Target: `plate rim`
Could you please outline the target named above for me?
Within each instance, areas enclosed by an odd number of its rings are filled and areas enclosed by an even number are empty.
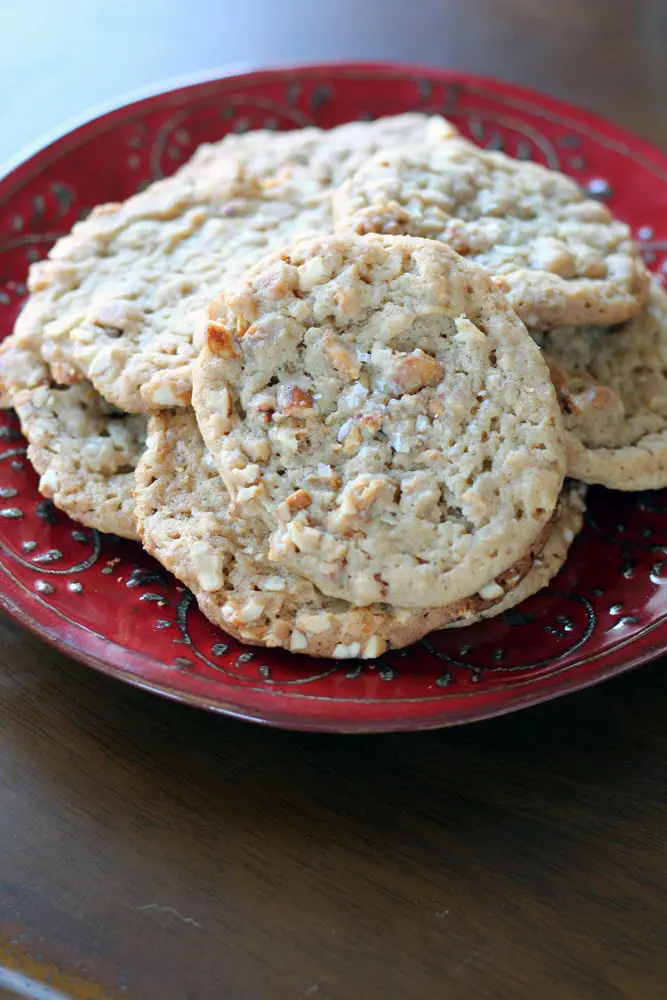
[[[440,707],[417,717],[400,715],[400,711],[389,717],[336,721],[329,710],[301,714],[273,705],[270,711],[252,705],[253,699],[243,698],[244,687],[235,688],[232,702],[216,694],[215,700],[170,682],[181,675],[171,667],[147,654],[135,652],[108,637],[96,635],[79,624],[75,630],[57,626],[58,611],[44,603],[42,621],[34,616],[40,603],[36,595],[27,594],[4,565],[0,570],[3,585],[0,594],[0,605],[15,622],[60,652],[105,675],[174,701],[238,719],[283,729],[335,733],[370,733],[415,731],[442,728],[488,719],[579,691],[636,668],[660,656],[667,648],[667,622],[663,621],[627,644],[600,654],[608,663],[596,674],[572,681],[565,672],[562,679],[532,694],[522,694],[520,687],[507,692],[506,701],[477,707],[474,714],[445,712],[441,702],[433,701]],[[346,61],[283,63],[255,66],[244,63],[227,64],[213,69],[175,76],[132,90],[91,107],[42,134],[0,166],[0,191],[11,184],[12,176],[54,146],[97,121],[150,100],[189,89],[225,81],[242,81],[267,75],[318,74],[329,72],[384,76],[388,74],[427,78],[441,82],[457,81],[489,89],[501,83],[504,94],[532,103],[567,119],[576,110],[577,125],[586,124],[626,147],[631,141],[633,152],[640,151],[648,160],[646,167],[664,171],[667,182],[667,152],[640,136],[596,114],[539,91],[496,78],[430,65],[385,61]],[[156,678],[143,676],[142,668],[152,673],[163,669],[170,683],[160,683]],[[191,677],[199,687],[207,685],[204,679]],[[337,702],[327,699],[329,708]],[[629,645],[629,656],[622,655]],[[347,713],[351,703],[345,702]]]
[[[111,655],[105,657],[79,644],[74,637],[69,641],[58,631],[35,619],[3,589],[0,593],[0,606],[12,620],[64,655],[106,676],[178,703],[205,710],[241,721],[261,724],[288,731],[315,732],[343,735],[412,732],[449,728],[499,717],[582,691],[653,661],[667,649],[667,624],[663,622],[628,645],[637,647],[635,655],[609,664],[607,669],[573,683],[567,681],[567,674],[549,689],[522,696],[520,689],[516,688],[502,704],[494,703],[476,712],[474,716],[462,713],[444,715],[442,707],[417,718],[396,716],[363,721],[356,720],[348,725],[331,720],[328,714],[296,714],[280,708],[270,714],[217,697],[213,700],[171,684],[161,684],[127,668],[132,663],[170,672],[167,676],[180,676],[172,668],[147,654],[136,653],[110,639],[90,633],[91,644],[107,650]],[[3,583],[13,580],[6,573],[2,572]],[[47,613],[57,618],[56,610],[46,607]],[[614,657],[614,650],[598,656]],[[76,633],[87,631],[84,626],[78,626]],[[124,659],[128,661],[126,668],[120,663]],[[312,696],[313,703],[318,701],[317,696]]]
[[[528,86],[520,85],[503,79],[435,65],[381,60],[333,60],[320,62],[285,62],[254,64],[248,62],[228,63],[209,69],[162,78],[152,83],[124,91],[115,97],[87,106],[83,111],[62,120],[51,128],[44,131],[0,164],[0,185],[4,184],[13,172],[57,142],[102,118],[146,101],[185,89],[223,81],[274,73],[315,73],[328,70],[365,73],[374,72],[384,76],[388,71],[411,76],[435,76],[441,80],[456,79],[488,88],[498,83],[519,98],[538,98],[541,107],[547,105],[561,115],[566,115],[575,109],[580,119],[604,128],[605,132],[613,132],[616,138],[622,141],[632,138],[633,146],[641,146],[643,152],[653,159],[662,160],[667,171],[667,152],[637,133],[608,119],[604,116]]]

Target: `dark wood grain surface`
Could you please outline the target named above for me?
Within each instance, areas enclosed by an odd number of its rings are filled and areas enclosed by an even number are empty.
[[[64,658],[3,617],[0,621],[0,997],[91,1000],[300,1000],[663,1000],[667,995],[667,682],[663,662],[598,688],[526,712],[464,729],[398,737],[335,738],[265,730],[197,712],[124,687]],[[531,85],[595,110],[667,147],[667,4],[660,0],[340,0],[336,3],[188,0],[117,0],[116,4],[68,0],[11,1],[3,7],[3,55],[0,64],[0,154],[4,157],[89,105],[166,76],[232,63],[257,64],[344,58],[389,58],[456,66]]]

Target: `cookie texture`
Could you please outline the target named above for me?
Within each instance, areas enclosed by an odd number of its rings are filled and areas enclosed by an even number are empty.
[[[271,532],[270,559],[311,580],[323,593],[361,605],[384,602],[407,607],[442,607],[476,594],[499,597],[494,579],[523,557],[552,516],[563,481],[565,458],[560,413],[545,364],[526,330],[486,274],[438,242],[401,237],[366,236],[307,240],[262,262],[231,291],[211,304],[206,343],[195,366],[193,400],[199,424],[240,517],[262,518]]]
[[[564,417],[568,458],[568,474],[584,482],[621,490],[659,489],[667,486],[667,294],[654,280],[648,302],[640,314],[622,325],[609,328],[568,327],[534,335],[548,363]]]
[[[362,166],[375,151],[410,142],[439,142],[458,135],[454,125],[438,115],[427,116],[414,112],[379,118],[373,121],[357,121],[345,123],[329,130],[311,127],[285,132],[258,130],[241,134],[231,134],[218,142],[201,145],[190,160],[178,171],[181,176],[206,169],[232,154],[236,160],[241,160],[258,174],[274,173],[278,154],[282,174],[322,186],[336,187]]]
[[[269,531],[259,519],[249,521],[239,518],[202,439],[193,414],[188,411],[165,412],[150,418],[147,446],[137,468],[135,498],[138,529],[145,548],[193,592],[203,613],[229,634],[249,644],[282,647],[296,653],[335,658],[375,658],[391,648],[401,648],[456,619],[470,619],[499,600],[495,594],[486,600],[478,596],[443,609],[395,608],[383,602],[362,608],[324,595],[311,582],[268,560]],[[508,592],[529,570],[537,551],[544,542],[543,537],[518,565],[496,580],[496,595]]]
[[[515,607],[547,586],[560,570],[566,560],[570,547],[582,528],[586,507],[585,501],[587,489],[586,485],[572,480],[566,480],[559,501],[555,517],[551,526],[543,549],[535,558],[529,571],[515,587],[507,593],[504,599],[491,608],[483,610],[472,618],[452,622],[447,627],[460,627],[472,624],[476,621],[497,616]]]
[[[302,235],[314,235],[332,231],[331,186],[350,167],[384,143],[452,132],[445,120],[414,114],[326,131],[311,128],[294,133],[262,133],[231,137],[213,146],[205,147],[173,177],[157,182],[124,203],[99,206],[51,249],[48,259],[32,265],[28,282],[34,305],[21,324],[24,334],[42,339],[42,355],[59,384],[88,378],[107,401],[128,412],[150,412],[165,406],[188,405],[191,387],[190,366],[194,356],[193,333],[198,315],[220,283],[234,278],[264,253]]]
[[[612,217],[606,206],[584,197],[575,181],[536,164],[512,159],[501,153],[484,151],[461,138],[378,152],[339,188],[334,203],[337,231],[372,232],[413,235],[445,242],[490,273],[527,326],[548,328],[564,324],[603,324],[621,322],[638,312],[648,292],[648,276],[628,226]]]
[[[146,419],[143,415],[126,415],[107,404],[88,382],[82,381],[73,386],[38,386],[33,389],[22,389],[14,394],[12,400],[20,421],[22,431],[29,443],[27,456],[40,476],[39,491],[73,518],[90,527],[132,539],[138,538],[133,513],[134,470],[145,443]]]
[[[22,389],[31,389],[50,382],[50,373],[41,356],[42,335],[41,330],[45,321],[42,309],[43,303],[36,299],[29,299],[21,311],[15,324],[14,332],[4,339],[0,345],[0,408],[11,408],[14,395]]]

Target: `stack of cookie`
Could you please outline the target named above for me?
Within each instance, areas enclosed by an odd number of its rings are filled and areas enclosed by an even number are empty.
[[[559,569],[582,522],[586,483],[637,490],[667,486],[667,298],[649,279],[628,228],[561,174],[474,147],[442,118],[411,114],[332,129],[233,136],[201,149],[178,173],[121,204],[102,205],[30,269],[30,299],[0,351],[1,402],[16,409],[44,495],[81,523],[141,541],[147,550],[194,592],[204,614],[240,640],[319,656],[372,658],[444,626],[461,626],[502,612],[543,587]]]

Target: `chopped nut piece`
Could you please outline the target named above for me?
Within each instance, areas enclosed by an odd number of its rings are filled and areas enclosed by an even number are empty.
[[[373,435],[377,434],[380,429],[381,429],[383,421],[383,415],[378,412],[361,415],[357,421],[363,428],[367,430]]]
[[[213,592],[223,588],[224,580],[222,569],[222,558],[204,540],[197,540],[191,547],[190,554],[193,565],[197,573],[199,584],[206,592]]]
[[[343,451],[348,454],[357,451],[363,443],[363,438],[358,427],[353,426],[345,438],[343,445]]]
[[[305,651],[308,647],[308,642],[306,637],[303,633],[296,630],[293,630],[291,635],[290,646],[291,651]]]
[[[361,365],[356,355],[343,344],[329,328],[324,333],[322,339],[324,350],[331,364],[340,374],[344,375],[349,379],[357,379],[361,370]]]
[[[334,473],[331,467],[323,463],[320,463],[316,472],[307,476],[306,482],[315,486],[321,485],[330,487],[332,489],[338,489],[341,484],[341,480],[338,474]]]
[[[214,354],[228,360],[232,360],[240,356],[236,348],[233,337],[221,322],[213,321],[209,321],[207,329],[207,341],[210,351]]]
[[[238,490],[236,496],[236,505],[247,505],[257,500],[263,494],[263,488],[261,484],[259,485],[252,485],[247,487],[243,487]]]
[[[495,581],[492,581],[479,589],[479,595],[484,601],[496,600],[502,598],[505,592]]]
[[[304,417],[314,408],[314,400],[311,392],[303,389],[296,385],[281,385],[278,391],[278,409],[280,413],[286,416]]]
[[[345,659],[358,657],[361,650],[361,646],[359,642],[354,642],[347,646],[343,644],[338,643],[334,649],[333,657],[339,659]]]
[[[359,476],[348,484],[343,493],[341,509],[347,511],[361,514],[367,512],[381,497],[387,500],[392,500],[394,495],[395,487],[391,480],[385,476],[372,476],[367,474]]]
[[[375,658],[383,654],[388,646],[386,640],[377,635],[373,635],[368,641],[361,655],[363,659]]]
[[[613,390],[596,382],[591,376],[584,372],[569,372],[557,361],[545,354],[544,356],[548,366],[561,408],[565,414],[579,416],[589,407],[597,409],[615,409],[620,402]]]
[[[163,407],[174,407],[183,405],[183,399],[179,397],[172,386],[168,383],[161,383],[146,391],[146,395],[154,406]]]
[[[259,595],[252,597],[244,603],[238,613],[239,620],[246,623],[257,620],[264,613],[266,606],[266,599],[261,599]]]
[[[299,434],[294,428],[288,427],[277,427],[269,431],[270,438],[272,442],[276,447],[285,449],[293,454],[297,454],[299,447]]]
[[[249,440],[244,443],[243,447],[248,457],[255,461],[259,461],[266,462],[270,457],[271,450],[269,443],[261,440],[257,441],[253,440]]]
[[[300,550],[306,552],[311,552],[315,551],[319,548],[322,536],[321,532],[306,525],[298,521],[291,521],[287,527],[287,535],[295,546]]]
[[[58,475],[55,469],[49,467],[46,472],[41,477],[39,483],[39,489],[42,494],[47,497],[52,497],[57,488],[59,481]]]
[[[230,470],[228,475],[229,483],[233,486],[237,486],[241,487],[255,485],[259,480],[261,476],[260,468],[255,464],[248,464],[242,468],[235,468]]]
[[[339,411],[342,413],[356,413],[363,405],[368,397],[368,389],[359,382],[355,382],[348,390],[340,395],[338,402]]]
[[[300,510],[304,509],[310,506],[312,502],[310,495],[306,490],[299,489],[287,497],[285,502],[289,510],[293,514]]]
[[[409,354],[395,356],[392,362],[390,370],[390,380],[398,391],[404,394],[412,394],[427,386],[435,385],[442,379],[443,371],[441,364],[433,357],[418,348]]]
[[[266,633],[264,639],[266,646],[270,648],[281,647],[287,648],[290,637],[290,627],[288,623],[284,621],[278,621],[273,624],[272,629]]]
[[[297,623],[299,628],[308,633],[315,634],[320,634],[330,629],[332,625],[332,618],[327,612],[320,612],[322,613],[303,616],[299,617]]]

